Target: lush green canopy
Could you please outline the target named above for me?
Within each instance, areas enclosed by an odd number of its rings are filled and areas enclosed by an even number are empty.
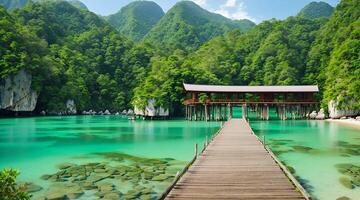
[[[150,26],[140,31],[139,27],[127,21],[119,32],[105,20],[85,9],[80,9],[65,1],[44,1],[29,4],[8,14],[4,8],[0,8],[0,75],[2,79],[14,74],[21,69],[25,69],[32,74],[34,79],[32,87],[40,93],[36,111],[64,111],[66,101],[70,99],[74,100],[79,111],[92,109],[119,111],[136,106],[143,109],[151,98],[156,100],[156,105],[170,108],[173,113],[180,114],[182,110],[182,82],[195,83],[248,85],[318,84],[322,92],[318,97],[325,107],[330,100],[337,100],[340,107],[360,108],[360,63],[359,59],[360,37],[360,3],[356,0],[342,0],[329,18],[316,18],[300,15],[282,20],[273,20],[265,21],[251,29],[254,24],[248,21],[233,21],[207,11],[188,1],[179,3],[157,22],[148,23],[140,17],[135,18]],[[135,32],[133,40],[138,40],[146,33],[144,41],[134,43],[121,32]],[[130,12],[123,11],[120,13],[135,13],[134,9]]]

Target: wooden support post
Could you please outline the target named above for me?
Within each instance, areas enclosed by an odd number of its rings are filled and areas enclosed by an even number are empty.
[[[208,111],[206,103],[204,106],[205,106],[205,121],[208,121]]]
[[[195,158],[199,157],[198,156],[198,146],[196,142],[195,147]]]
[[[229,114],[229,119],[232,119],[232,108],[230,103],[228,104]]]
[[[247,106],[248,105],[244,104],[242,106],[242,116],[245,120],[247,117]]]

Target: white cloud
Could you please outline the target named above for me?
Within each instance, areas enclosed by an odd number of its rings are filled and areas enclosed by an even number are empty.
[[[214,12],[222,15],[228,18],[233,19],[248,19],[254,22],[258,21],[253,17],[250,16],[246,10],[244,3],[238,0],[228,0],[224,3],[226,4],[221,5],[219,9],[214,11]]]
[[[200,6],[206,6],[207,4],[207,0],[193,0],[194,2]]]
[[[224,6],[226,7],[233,8],[231,7],[236,7],[237,1],[238,0],[227,0]]]

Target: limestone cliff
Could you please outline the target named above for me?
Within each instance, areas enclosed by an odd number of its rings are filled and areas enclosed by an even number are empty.
[[[37,102],[38,96],[37,92],[31,89],[32,78],[31,74],[27,73],[25,70],[21,70],[15,75],[10,76],[4,80],[1,80],[0,85],[0,109],[12,111],[25,111],[29,112],[34,110]]]
[[[167,109],[160,107],[155,107],[155,101],[154,99],[150,99],[149,101],[148,99],[148,104],[145,109],[146,110],[142,110],[136,107],[134,109],[136,115],[146,116],[153,117],[164,117],[169,116],[169,109]]]
[[[343,117],[353,117],[358,115],[359,114],[359,110],[343,109],[338,109],[337,107],[337,103],[333,100],[328,103],[328,107],[329,117],[333,119],[337,119]]]

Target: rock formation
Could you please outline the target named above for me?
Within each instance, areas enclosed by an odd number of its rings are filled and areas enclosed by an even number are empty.
[[[71,99],[67,100],[66,105],[67,110],[67,114],[77,114],[76,106],[74,100],[69,100]]]
[[[34,110],[37,102],[38,96],[37,92],[31,89],[32,78],[31,74],[27,73],[25,70],[21,70],[15,75],[10,76],[4,80],[0,84],[0,109],[12,111],[25,111],[30,112]]]
[[[337,107],[337,103],[333,100],[328,103],[328,105],[329,117],[333,119],[338,119],[342,117],[353,117],[358,115],[359,114],[359,110],[343,109],[338,109]],[[350,103],[351,105],[351,102]]]
[[[135,107],[135,114],[138,115],[144,116],[155,117],[159,116],[161,117],[165,117],[169,116],[169,109],[167,109],[160,107],[155,107],[155,100],[153,99],[149,100],[148,99],[148,104],[144,110],[138,109],[140,108]]]
[[[317,113],[318,112],[314,111],[313,112],[309,114],[309,118],[311,119],[315,119],[317,115]]]
[[[320,120],[324,120],[326,118],[324,109],[320,109],[319,113],[318,111],[316,118],[315,116],[315,119]]]

